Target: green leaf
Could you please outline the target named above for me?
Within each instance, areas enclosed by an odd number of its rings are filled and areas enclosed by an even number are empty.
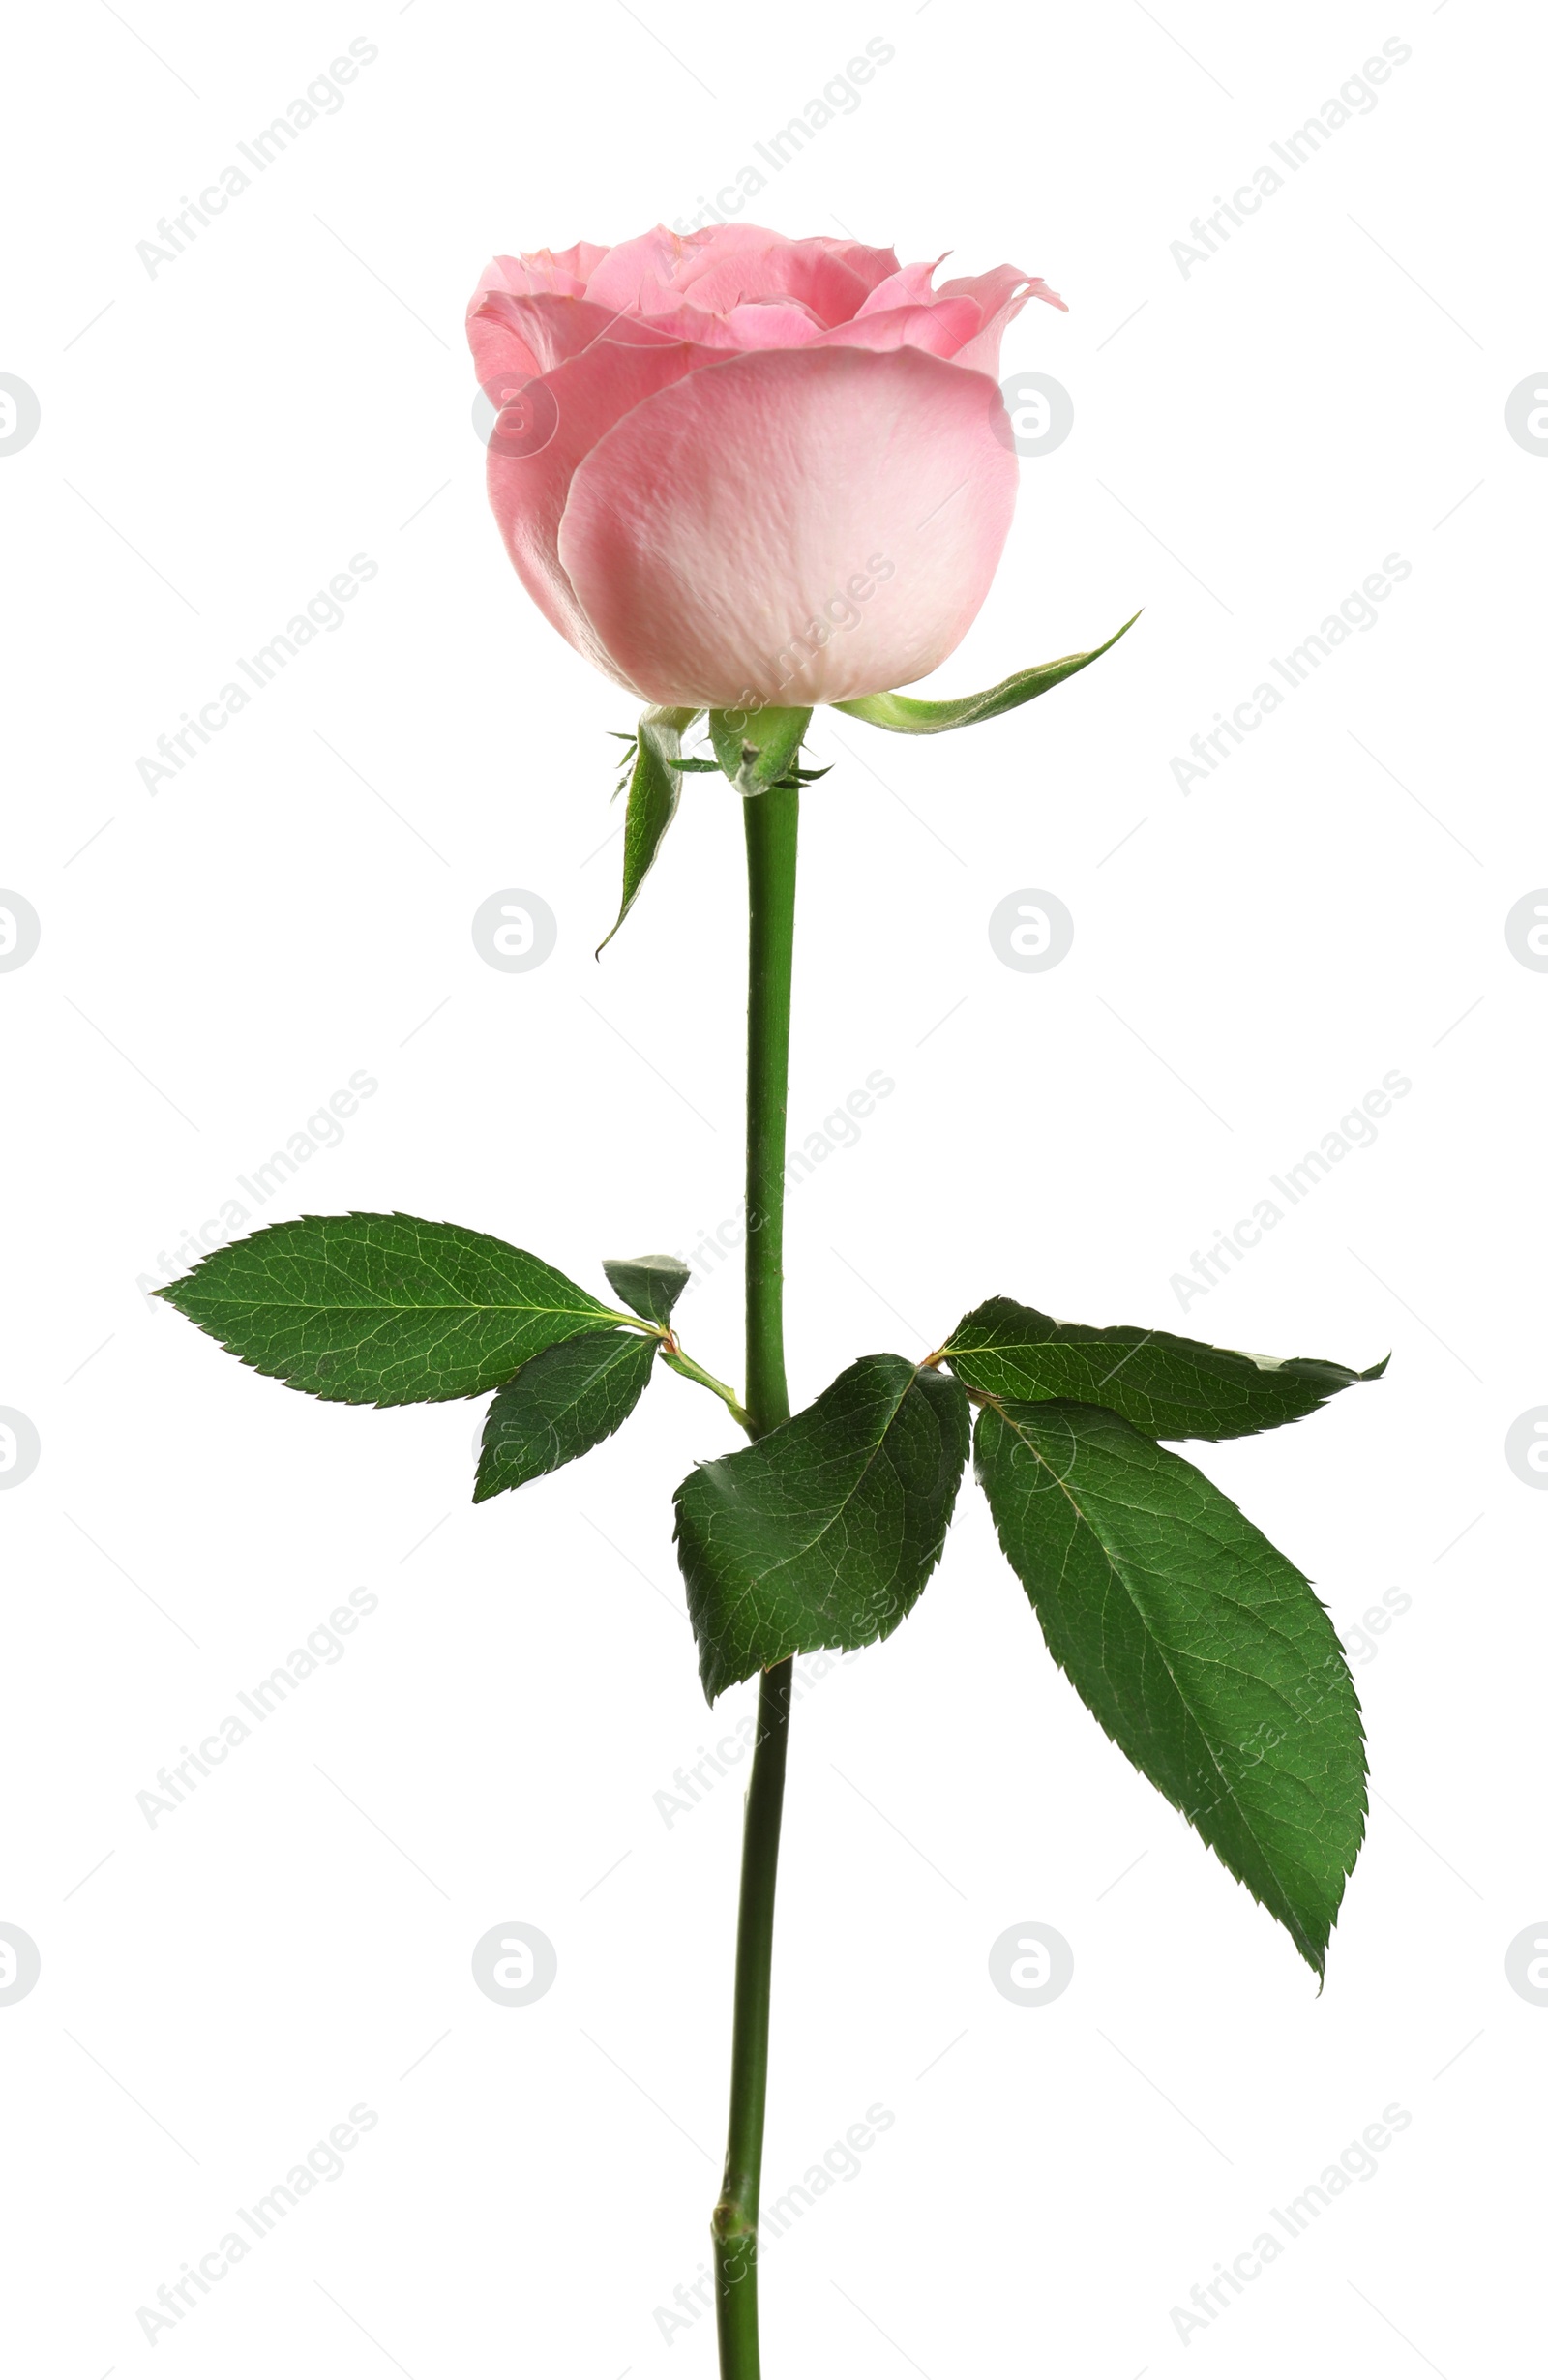
[[[399,1214],[355,1213],[280,1223],[212,1253],[186,1277],[157,1293],[252,1368],[326,1400],[386,1406],[477,1395],[496,1387],[544,1348],[624,1319],[532,1255],[484,1234]]]
[[[1333,1623],[1305,1578],[1200,1472],[1115,1414],[1076,1403],[1046,1402],[984,1408],[975,1432],[975,1473],[987,1493],[1001,1545],[1030,1597],[1050,1651],[1109,1736],[1202,1835],[1231,1872],[1283,1923],[1319,1977],[1346,1881],[1361,1843],[1366,1803],[1363,1742],[1357,1699]]]
[[[711,711],[707,717],[712,742],[723,772],[746,796],[756,795],[786,777],[795,760],[812,716],[811,708],[788,709],[765,706],[755,711]]]
[[[926,701],[891,692],[837,702],[834,709],[892,731],[914,734],[937,733],[984,721],[1020,706],[1088,666],[1112,648],[1141,615],[1137,612],[1107,642],[1092,650],[1069,655],[1017,673],[980,694],[943,701]]]
[[[621,927],[656,857],[666,832],[675,815],[680,793],[680,737],[698,715],[695,709],[651,707],[642,714],[635,743],[635,758],[629,787],[625,824],[622,901],[616,921],[598,948],[597,957]]]
[[[676,1536],[706,1696],[711,1702],[727,1687],[798,1651],[857,1648],[890,1635],[912,1607],[938,1559],[968,1450],[968,1410],[962,1386],[938,1373],[922,1373],[900,1356],[865,1356],[844,1372],[809,1408],[746,1449],[700,1467],[678,1488]]]
[[[1064,1398],[1105,1407],[1155,1438],[1223,1440],[1268,1429],[1306,1416],[1347,1386],[1382,1377],[1387,1359],[1361,1373],[1329,1361],[1300,1357],[1279,1359],[1222,1349],[1137,1325],[1096,1327],[1061,1322],[1003,1296],[989,1299],[961,1322],[942,1352],[966,1385],[995,1397],[1030,1400]]]
[[[669,1325],[670,1314],[691,1276],[691,1268],[676,1256],[658,1254],[628,1260],[604,1260],[603,1270],[614,1292],[632,1311],[664,1326]]]
[[[574,1338],[550,1347],[527,1361],[494,1397],[486,1419],[473,1501],[477,1502],[553,1471],[583,1454],[616,1431],[640,1400],[650,1378],[659,1342],[631,1328]]]

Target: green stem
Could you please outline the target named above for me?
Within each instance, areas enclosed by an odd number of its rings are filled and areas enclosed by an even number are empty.
[[[790,997],[799,794],[793,789],[770,789],[744,800],[750,916],[746,1212],[746,1402],[751,1435],[759,1437],[789,1418],[783,1338],[783,1223]],[[765,2112],[775,1893],[790,1699],[791,1662],[787,1659],[764,1673],[760,1681],[758,1736],[746,1800],[733,2008],[732,2068],[727,2155],[722,2192],[712,2217],[721,2380],[760,2380],[757,2296],[757,2235]]]
[[[793,789],[771,789],[744,800],[750,915],[749,955],[746,1209],[746,1403],[759,1437],[789,1417],[784,1360],[783,1294],[783,1241],[789,1055],[799,794]]]
[[[791,1665],[789,1660],[764,1673],[760,1682],[758,1741],[746,1801],[734,1997],[731,2090],[725,2178],[712,2220],[721,2380],[760,2380],[757,2283],[758,2227],[765,2109],[775,1891],[785,1774]]]

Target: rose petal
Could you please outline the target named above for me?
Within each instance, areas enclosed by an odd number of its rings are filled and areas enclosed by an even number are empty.
[[[938,294],[943,300],[960,294],[976,300],[985,315],[981,331],[959,351],[957,360],[966,367],[998,377],[1000,342],[1004,330],[1032,296],[1067,312],[1065,302],[1040,278],[1024,275],[1011,266],[1000,266],[985,274],[943,283]]]
[[[558,253],[548,250],[524,253],[518,257],[495,256],[487,270],[478,287],[499,287],[518,295],[551,294],[583,295],[588,276],[609,253],[605,248],[583,241]]]
[[[740,351],[807,345],[828,336],[818,316],[808,308],[790,300],[759,300],[737,306],[722,316],[714,317],[731,334]]]
[[[819,241],[789,241],[770,234],[762,247],[739,243],[728,253],[724,243],[685,262],[673,284],[693,306],[725,314],[752,300],[791,298],[811,309],[824,328],[853,318],[868,293],[860,275]]]
[[[676,309],[683,301],[673,284],[673,276],[692,251],[690,242],[658,225],[647,232],[610,250],[588,278],[587,294],[598,302],[618,309],[649,313]]]
[[[1013,299],[1019,307],[1029,296],[1037,296],[1061,311],[1069,311],[1064,301],[1041,279],[1009,265],[1000,265],[979,275],[963,277],[941,283],[936,295],[942,298],[966,295],[979,303],[987,317]]]
[[[860,346],[878,353],[908,344],[941,357],[959,359],[961,352],[980,332],[983,321],[981,310],[970,298],[954,298],[933,303],[894,307],[878,314],[864,314],[824,333],[814,343],[824,346],[838,344]]]
[[[703,342],[730,350],[743,344],[732,332],[722,332],[713,317],[686,313],[643,319],[584,298],[540,294],[527,297],[491,289],[477,300],[466,326],[479,384],[498,407],[525,381],[581,353],[602,338],[619,345],[663,346],[693,334],[689,325],[709,336]]]
[[[683,245],[689,253],[685,269],[692,276],[704,260],[719,264],[733,256],[759,251],[798,248],[826,254],[848,268],[868,290],[900,269],[893,250],[873,248],[855,240],[819,235],[802,242],[789,241],[785,236],[753,224],[716,223],[689,236]]]
[[[616,345],[606,340],[542,376],[557,415],[552,437],[535,454],[509,453],[501,448],[498,422],[489,449],[487,477],[491,503],[512,560],[527,591],[552,624],[596,666],[621,676],[594,635],[558,556],[557,534],[575,470],[600,438],[637,404],[699,368],[717,361],[717,351],[682,345]]]
[[[943,256],[932,264],[918,263],[903,266],[874,286],[860,310],[861,316],[867,316],[898,307],[926,303],[938,294],[932,287],[933,276]]]
[[[899,261],[892,248],[878,249],[848,238],[837,240],[822,237],[817,244],[824,247],[859,278],[869,292],[900,270]]]
[[[503,402],[507,391],[589,345],[609,320],[605,310],[590,307],[583,298],[571,296],[528,296],[491,288],[477,298],[467,316],[466,331],[479,384],[496,404]]]
[[[613,671],[657,703],[733,707],[754,696],[789,706],[841,699],[904,685],[936,668],[958,644],[985,597],[1012,517],[1017,468],[997,388],[982,375],[908,346],[880,354],[849,345],[762,353],[713,364],[647,398],[616,423],[574,472],[557,540],[558,561]]]

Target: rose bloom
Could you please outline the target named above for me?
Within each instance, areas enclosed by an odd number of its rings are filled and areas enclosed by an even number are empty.
[[[929,673],[956,648],[982,605],[1007,536],[1018,464],[997,379],[1001,333],[1030,295],[1063,308],[1047,283],[1007,266],[931,286],[936,268],[843,238],[789,239],[752,226],[720,224],[680,239],[661,226],[610,250],[588,243],[491,261],[467,311],[478,382],[499,413],[488,451],[490,498],[516,569],[550,621],[594,664],[652,704],[725,709],[752,700],[805,707],[892,689]]]

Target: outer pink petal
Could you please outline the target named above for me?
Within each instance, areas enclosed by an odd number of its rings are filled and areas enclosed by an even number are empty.
[[[814,343],[824,346],[845,344],[881,352],[907,344],[945,358],[958,358],[961,350],[980,332],[983,320],[980,309],[971,299],[956,298],[926,304],[896,306],[883,312],[865,314],[824,333]]]
[[[547,250],[525,253],[521,260],[529,271],[534,273],[547,269],[554,273],[557,286],[559,278],[579,277],[583,284],[608,253],[606,246],[582,241],[557,253]]]
[[[956,278],[934,289],[931,285],[937,265],[909,264],[875,287],[858,312],[860,321],[882,320],[892,310],[918,305],[942,306],[970,301],[980,309],[980,320],[973,333],[951,346],[931,342],[934,352],[954,353],[961,365],[997,376],[999,369],[999,347],[1004,329],[1032,295],[1065,312],[1064,302],[1041,278],[1026,275],[1013,266],[999,266],[985,274]]]
[[[864,317],[897,307],[927,303],[938,294],[932,287],[933,276],[942,258],[938,258],[933,264],[915,263],[900,267],[873,287],[859,312]]]
[[[553,626],[592,663],[614,676],[622,675],[593,633],[557,554],[557,533],[575,471],[600,438],[638,403],[717,358],[716,352],[680,344],[619,345],[604,341],[543,376],[557,412],[553,435],[535,455],[502,452],[497,431],[489,447],[487,477],[491,503],[510,555],[524,586]]]
[[[819,238],[815,244],[825,247],[850,269],[861,281],[869,292],[899,270],[899,261],[892,248],[878,249],[850,239]]]
[[[1010,266],[1000,266],[988,273],[943,283],[938,295],[944,301],[960,294],[973,299],[983,308],[983,329],[958,352],[958,362],[997,378],[1002,333],[1032,296],[1067,312],[1065,302],[1041,278],[1026,276]]]
[[[788,705],[838,700],[905,684],[935,669],[958,644],[987,593],[1014,510],[1017,467],[997,390],[984,376],[907,346],[886,354],[837,346],[758,354],[712,365],[641,402],[599,441],[574,473],[557,541],[559,561],[613,671],[659,703],[735,707],[752,696]]]
[[[710,316],[681,312],[643,318],[580,297],[541,294],[526,296],[492,289],[476,298],[468,316],[467,331],[479,384],[499,406],[525,381],[547,372],[604,339],[613,345],[659,347],[699,335],[701,342],[731,350],[747,344]]]
[[[515,294],[583,294],[588,275],[609,252],[591,243],[578,243],[569,250],[527,252],[517,257],[497,255],[486,269],[479,285],[480,292],[489,287],[504,288]]]
[[[508,395],[542,369],[518,318],[505,311],[506,292],[476,294],[469,307],[465,326],[478,384],[496,405],[504,402]]]
[[[491,288],[476,295],[465,324],[479,384],[497,405],[517,385],[587,346],[608,324],[607,312],[578,296],[533,296]]]
[[[1029,296],[1035,296],[1066,312],[1068,309],[1061,297],[1041,278],[1027,274],[1013,266],[1000,265],[979,275],[961,277],[941,283],[935,294],[941,298],[964,295],[976,299],[988,316],[1013,302],[1018,310]]]

